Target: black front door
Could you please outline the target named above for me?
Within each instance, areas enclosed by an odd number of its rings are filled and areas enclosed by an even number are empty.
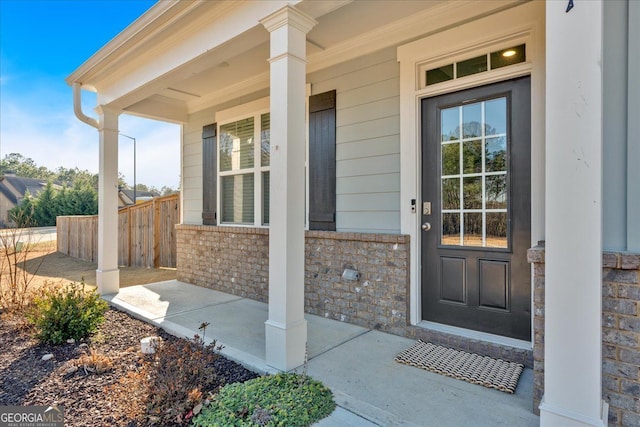
[[[507,81],[422,100],[422,198],[421,215],[423,227],[421,248],[422,264],[422,311],[424,320],[530,341],[531,320],[530,269],[525,253],[530,246],[530,164],[530,77]]]

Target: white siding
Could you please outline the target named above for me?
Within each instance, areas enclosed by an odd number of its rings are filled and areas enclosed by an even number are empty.
[[[399,68],[394,47],[309,75],[308,80],[312,85],[312,94],[322,93],[331,90],[337,90],[337,230],[342,231],[400,233],[400,212]],[[188,123],[184,125],[182,186],[184,207],[183,222],[187,224],[201,224],[202,198],[202,126],[215,122],[215,112],[229,107],[225,105],[213,107],[191,115]],[[240,106],[247,99],[232,103]]]
[[[337,93],[337,214],[337,230],[342,231],[400,233],[400,199],[399,82],[399,67],[396,57],[396,48],[391,48],[312,74],[308,80],[312,85],[312,95],[336,89]]]
[[[214,122],[214,113],[211,108],[194,114],[190,115],[189,120],[183,127],[183,145],[182,152],[183,158],[182,183],[183,211],[183,224],[202,224],[202,195],[203,193],[202,182],[203,173],[202,168],[202,128],[203,126]]]

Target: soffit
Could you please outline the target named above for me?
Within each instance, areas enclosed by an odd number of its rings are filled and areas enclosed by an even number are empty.
[[[160,98],[165,105],[169,101],[175,109],[182,109],[182,113],[166,119],[174,120],[207,107],[219,104],[266,88],[269,81],[269,34],[257,21],[255,26],[229,41],[205,52],[192,61],[182,64],[160,77],[117,99],[108,99],[110,105],[133,113],[163,119],[147,112],[161,110],[148,107]],[[433,12],[434,17],[448,14],[450,22],[456,22],[455,14],[475,3],[470,1],[460,2],[447,2],[442,0],[350,1],[341,0],[329,1],[305,0],[295,6],[314,17],[319,23],[308,33],[307,41],[308,70],[312,71],[395,44],[429,33],[433,28],[433,19],[429,22],[429,16]],[[141,63],[161,52],[161,47],[169,45],[174,38],[188,40],[188,32],[195,22],[203,22],[207,11],[202,7],[183,14],[177,22],[181,24],[181,33],[175,34],[175,26],[158,30],[155,43],[150,40],[131,49],[130,57]],[[482,1],[477,14],[491,13],[523,3],[513,0]],[[105,77],[105,87],[118,83]],[[135,110],[139,105],[145,105],[146,112]],[[411,27],[411,31],[404,31],[405,21]],[[388,41],[384,31],[388,31]]]

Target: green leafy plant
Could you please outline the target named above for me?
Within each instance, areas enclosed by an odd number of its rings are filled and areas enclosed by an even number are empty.
[[[99,325],[104,321],[104,314],[108,308],[106,301],[102,300],[95,290],[86,291],[84,282],[80,284],[72,283],[68,285],[46,290],[42,296],[35,299],[35,305],[28,315],[29,319],[35,326],[37,331],[36,335],[41,341],[54,344],[60,344],[71,338],[78,340],[85,337],[96,330]]]
[[[194,420],[194,426],[201,427],[224,426],[308,426],[329,415],[335,408],[331,391],[321,383],[307,376],[294,373],[281,373],[276,375],[257,378],[243,383],[230,384],[222,388],[212,401]]]

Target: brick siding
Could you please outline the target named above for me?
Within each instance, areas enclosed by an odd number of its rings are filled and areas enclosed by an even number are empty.
[[[402,334],[407,323],[409,274],[409,237],[404,235],[349,233],[318,231],[307,231],[305,242],[305,308],[306,312],[378,330]],[[177,225],[177,280],[214,289],[223,292],[264,302],[268,302],[268,260],[269,242],[268,229],[243,227],[218,227],[191,225]],[[345,268],[354,269],[362,275],[358,281],[342,280],[342,274]]]
[[[605,252],[603,256],[602,338],[603,342],[602,351],[603,397],[609,404],[609,426],[640,426],[640,254]],[[539,246],[528,250],[528,261],[534,264],[534,326],[535,330],[534,341],[534,411],[538,412],[538,408],[544,389],[544,294],[545,274],[544,246]]]

